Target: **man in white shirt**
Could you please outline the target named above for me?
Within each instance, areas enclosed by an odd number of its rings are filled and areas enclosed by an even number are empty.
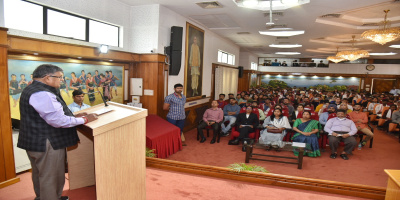
[[[388,102],[388,100],[387,99],[383,99],[382,102],[382,104],[379,104],[375,107],[375,111],[378,117],[382,117],[383,112],[383,108],[386,107],[391,107],[387,104]]]
[[[375,105],[379,104],[378,101],[378,100],[376,97],[372,99],[372,101],[368,106],[368,110],[372,115]]]
[[[74,112],[86,109],[86,108],[90,108],[90,106],[86,104],[83,103],[84,99],[84,93],[82,91],[78,90],[74,90],[73,93],[72,92],[74,102],[69,105],[68,104],[68,108],[72,111],[70,112]]]

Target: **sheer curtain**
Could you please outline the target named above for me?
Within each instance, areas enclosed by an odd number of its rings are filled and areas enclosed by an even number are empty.
[[[215,99],[218,99],[220,93],[225,94],[227,99],[229,93],[232,93],[236,95],[238,87],[238,69],[231,68],[218,66],[216,69],[215,76]]]

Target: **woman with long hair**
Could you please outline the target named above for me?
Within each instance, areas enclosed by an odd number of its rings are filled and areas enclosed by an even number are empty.
[[[282,148],[285,144],[283,143],[283,139],[288,131],[285,129],[290,129],[291,127],[289,123],[288,118],[282,114],[282,110],[278,108],[275,108],[273,114],[274,112],[274,114],[266,118],[263,125],[266,129],[263,130],[259,139],[259,143],[262,144],[267,145],[268,150],[272,147],[276,149]]]

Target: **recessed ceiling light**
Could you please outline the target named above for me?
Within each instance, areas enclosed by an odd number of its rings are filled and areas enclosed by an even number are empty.
[[[260,31],[258,32],[262,35],[275,36],[286,36],[286,37],[298,35],[304,34],[306,32],[303,30],[299,30],[301,31]]]
[[[317,79],[315,78],[317,78],[319,77],[315,75],[311,78]]]
[[[39,53],[33,53],[33,55],[39,55]]]
[[[305,78],[307,77],[303,75],[301,76],[299,77],[301,78]]]
[[[289,78],[292,78],[293,76],[294,75],[289,75]]]
[[[274,31],[278,31],[287,30],[293,30],[293,28],[272,28],[268,30]]]
[[[297,55],[302,53],[299,52],[277,52],[274,54],[287,55]]]
[[[109,60],[111,62],[114,60]]]
[[[302,47],[302,45],[296,44],[273,44],[269,45],[269,47],[280,48],[293,48]]]
[[[400,48],[400,45],[392,45],[388,47],[395,48]]]
[[[386,56],[391,55],[395,55],[398,53],[390,52],[388,53],[369,53],[370,56]]]
[[[27,56],[27,54],[22,54],[23,56]]]
[[[83,57],[78,57],[76,58],[81,59]]]

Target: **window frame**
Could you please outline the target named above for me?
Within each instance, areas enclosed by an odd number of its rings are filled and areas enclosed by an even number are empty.
[[[20,0],[22,1],[36,5],[41,6],[43,9],[43,27],[42,34],[47,35],[70,39],[87,42],[90,42],[90,39],[89,34],[90,28],[89,24],[90,20],[101,23],[118,28],[117,39],[118,42],[117,47],[121,47],[121,26],[115,25],[109,23],[94,19],[86,17],[66,11],[51,7],[37,3],[29,1],[30,0]],[[52,11],[57,12],[75,17],[80,18],[85,20],[85,38],[84,40],[80,39],[62,36],[48,33],[48,10]],[[108,45],[112,46],[113,45],[107,44],[104,45]]]

